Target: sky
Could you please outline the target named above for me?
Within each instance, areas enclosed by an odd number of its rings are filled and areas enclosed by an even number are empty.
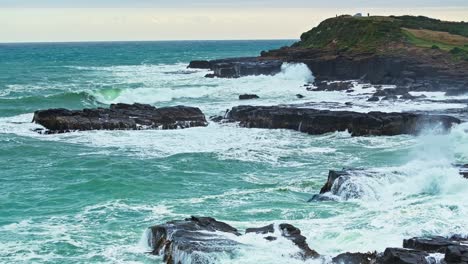
[[[280,39],[298,39],[301,33],[310,29],[324,19],[340,14],[369,13],[373,15],[423,15],[450,21],[468,21],[468,0],[405,0],[381,1],[332,0],[326,1],[304,0],[238,0],[234,1],[210,0],[192,1],[188,0],[21,0],[0,0],[0,42],[44,42],[162,40]]]

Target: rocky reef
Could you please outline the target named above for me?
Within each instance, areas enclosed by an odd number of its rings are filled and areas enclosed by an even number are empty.
[[[274,106],[239,106],[231,108],[226,117],[228,121],[239,122],[240,126],[251,128],[290,129],[310,134],[320,134],[338,131],[349,131],[353,136],[382,135],[417,134],[429,126],[438,126],[444,130],[450,129],[452,125],[460,123],[459,119],[450,116],[440,115],[433,115],[406,113],[393,113],[375,112],[363,113],[347,111],[338,111],[320,110],[296,107]]]
[[[255,57],[246,57],[240,58],[225,59],[206,61],[191,61],[187,68],[204,69],[209,69],[213,71],[213,73],[206,76],[207,77],[234,78],[251,75],[273,75],[281,71],[281,67],[283,63],[281,60],[273,59],[263,59]]]
[[[200,126],[206,126],[207,122],[204,115],[199,108],[183,106],[156,108],[152,106],[143,104],[111,104],[109,109],[103,108],[76,110],[58,109],[39,110],[34,113],[33,122],[42,125],[47,129],[46,133],[62,133],[80,130],[129,130],[152,129],[179,129]]]
[[[225,223],[210,217],[197,217],[193,216],[182,220],[177,220],[154,226],[150,228],[149,244],[152,250],[152,254],[163,256],[163,261],[169,264],[204,263],[217,263],[217,259],[216,253],[221,253],[225,256],[234,257],[237,249],[243,245],[235,239],[243,235],[237,229]],[[294,257],[302,259],[314,258],[318,257],[318,253],[311,249],[308,245],[304,236],[302,236],[299,229],[289,224],[279,224],[277,232],[283,237],[291,241],[298,248],[297,253]],[[269,225],[264,227],[246,229],[245,234],[252,233],[259,235],[259,239],[264,239],[267,241],[272,241],[277,239],[274,225]]]
[[[415,237],[403,240],[402,248],[387,248],[382,252],[353,253],[347,252],[331,258],[320,254],[310,248],[300,230],[292,225],[288,224],[280,224],[276,226],[272,224],[267,226],[256,228],[247,228],[244,234],[254,234],[267,241],[273,241],[278,239],[278,235],[291,241],[297,248],[297,254],[291,257],[304,260],[315,259],[317,263],[356,264],[431,264],[439,263],[456,264],[468,263],[468,239],[463,236],[441,237],[443,236]],[[236,259],[236,250],[249,245],[241,244],[237,238],[244,236],[236,228],[210,217],[192,217],[181,220],[175,220],[151,227],[148,238],[148,242],[153,254],[162,256],[165,263],[170,264],[204,264],[219,263],[218,255],[232,259]]]

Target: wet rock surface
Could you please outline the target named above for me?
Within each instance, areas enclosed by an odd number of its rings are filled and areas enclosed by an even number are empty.
[[[35,112],[33,122],[42,125],[47,129],[47,133],[62,133],[74,131],[95,130],[128,130],[151,129],[178,129],[201,126],[207,126],[206,118],[199,108],[194,107],[180,106],[156,108],[150,105],[140,104],[112,104],[109,109],[103,108],[76,110],[58,109],[39,110]]]
[[[152,249],[152,254],[158,255],[162,255],[165,263],[172,264],[187,263],[186,258],[190,259],[190,263],[210,263],[210,254],[222,252],[232,254],[240,243],[221,235],[217,232],[239,236],[240,234],[236,229],[225,223],[216,220],[210,217],[197,217],[193,216],[184,220],[179,220],[171,221],[161,225],[157,225],[150,228],[151,234],[149,238],[149,244]]]
[[[150,228],[149,244],[152,249],[152,254],[163,256],[163,261],[169,264],[190,263],[216,263],[216,256],[212,253],[221,253],[230,255],[234,255],[236,250],[241,246],[245,246],[235,240],[235,237],[241,236],[237,229],[225,223],[210,217],[197,217],[193,216],[184,220],[170,221],[164,224],[154,226]],[[302,259],[315,258],[319,256],[317,252],[311,249],[308,245],[305,237],[301,235],[301,231],[297,228],[289,224],[279,224],[279,235],[289,240],[298,247],[298,253],[294,256]],[[275,226],[272,224],[258,228],[250,228],[246,229],[246,234],[254,233],[268,241],[276,241],[275,230]]]
[[[272,75],[276,74],[280,72],[283,61],[274,59],[264,59],[257,57],[242,57],[244,58],[221,59],[217,60],[205,61],[194,61],[190,62],[188,68],[209,69],[213,71],[213,73],[206,76],[207,77],[234,78],[245,76],[254,75]]]
[[[231,121],[240,122],[240,126],[251,128],[290,129],[310,134],[321,134],[338,131],[348,131],[354,136],[382,135],[417,134],[428,126],[440,126],[443,130],[447,130],[454,124],[460,123],[459,119],[450,116],[440,115],[432,115],[408,113],[392,113],[376,112],[362,113],[347,111],[339,111],[319,110],[307,108],[276,106],[239,106],[231,109],[226,118]]]
[[[332,263],[335,264],[374,264],[377,257],[377,253],[376,252],[360,253],[352,253],[348,252],[336,256],[336,257],[332,258]]]
[[[341,170],[330,170],[326,181],[319,193],[312,196],[307,202],[337,201],[339,196],[342,200],[355,199],[360,198],[365,193],[359,180],[366,177],[369,179],[377,179],[380,177],[379,173],[375,171],[357,168],[345,168]],[[413,249],[422,250],[430,252],[439,252],[439,248],[445,248],[450,245],[460,245],[459,241],[463,241],[465,239],[454,236],[449,238],[442,237],[418,238],[419,237],[404,240],[404,247]],[[455,167],[459,168],[459,172],[462,177],[467,178],[467,171],[468,165],[455,165]],[[392,173],[398,175],[397,171]]]
[[[245,234],[258,236],[266,241],[276,241],[280,236],[290,240],[298,249],[298,253],[290,257],[303,260],[314,259],[322,263],[345,264],[434,264],[438,263],[457,264],[468,264],[468,239],[464,236],[443,237],[439,236],[427,237],[417,237],[404,240],[404,248],[389,247],[382,252],[368,252],[364,253],[358,252],[348,252],[340,254],[330,259],[320,255],[314,250],[310,248],[300,230],[292,225],[283,223],[278,225],[271,224],[266,226],[255,228],[246,228]],[[236,259],[236,252],[239,248],[249,246],[238,242],[237,238],[243,236],[236,228],[210,217],[192,217],[181,220],[171,221],[151,227],[148,242],[152,249],[151,254],[162,255],[164,263],[173,264],[206,264],[219,263],[218,254]],[[280,247],[275,250],[282,250]],[[433,254],[438,253],[439,257]]]

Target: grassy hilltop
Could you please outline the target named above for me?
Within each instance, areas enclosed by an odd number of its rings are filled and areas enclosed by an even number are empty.
[[[440,50],[449,54],[456,60],[468,60],[468,23],[464,22],[450,22],[419,16],[391,16],[387,17],[381,16],[362,17],[340,16],[339,17],[327,19],[311,30],[301,35],[301,40],[294,45],[294,47],[329,49],[333,49],[342,52],[374,52],[383,53],[414,48],[425,49]]]

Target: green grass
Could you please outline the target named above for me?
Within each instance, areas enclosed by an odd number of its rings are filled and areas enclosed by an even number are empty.
[[[410,32],[406,30],[402,29],[402,32],[410,43],[415,46],[425,48],[435,49],[434,47],[451,53],[455,58],[459,59],[468,60],[468,45],[462,45],[464,46],[457,45],[453,45],[439,41],[430,40],[416,37],[415,35]]]
[[[409,43],[419,47],[432,49],[436,47],[442,50],[449,52],[456,48],[460,48],[461,51],[452,52],[454,56],[463,58],[468,57],[468,45],[463,45],[459,46],[444,42],[424,39],[419,38],[402,28],[417,29],[421,29],[446,32],[457,35],[468,37],[468,23],[462,22],[449,22],[418,16],[399,16],[381,17],[383,16],[365,17],[341,16],[325,20],[316,27],[307,32],[303,33],[300,41],[294,44],[295,47],[314,48],[331,48],[339,51],[374,52],[380,47],[382,51],[390,43]]]
[[[357,18],[346,16],[336,18],[328,19],[324,21],[318,26],[307,32],[302,34],[301,39],[297,46],[312,48],[323,48],[328,46],[343,50],[372,51],[386,42],[398,40],[401,36],[400,30],[398,25],[393,23],[392,19],[382,17],[378,19],[374,17],[370,18],[365,17]]]

